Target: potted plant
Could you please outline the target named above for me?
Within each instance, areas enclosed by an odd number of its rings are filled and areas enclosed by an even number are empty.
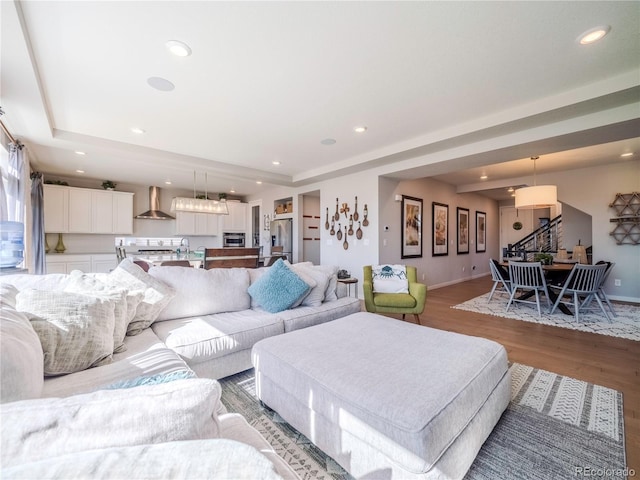
[[[102,182],[102,185],[103,189],[108,190],[115,190],[115,188],[117,184],[112,181],[108,180],[106,180]]]

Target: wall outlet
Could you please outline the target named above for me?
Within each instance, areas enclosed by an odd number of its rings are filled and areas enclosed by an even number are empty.
[[[425,280],[425,275],[423,272],[421,279],[422,278],[423,283]]]
[[[463,273],[464,272],[466,271],[466,267],[464,265],[462,268]]]
[[[621,279],[615,279],[614,281],[614,285],[617,287],[621,286]]]
[[[383,246],[387,246],[387,239],[385,239],[387,238],[383,239]]]

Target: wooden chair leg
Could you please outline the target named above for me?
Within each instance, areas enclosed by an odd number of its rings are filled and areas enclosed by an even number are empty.
[[[402,320],[406,319],[405,318],[405,314],[403,312],[402,316]]]
[[[420,318],[418,314],[414,314],[415,322],[418,324],[422,323],[420,322]]]

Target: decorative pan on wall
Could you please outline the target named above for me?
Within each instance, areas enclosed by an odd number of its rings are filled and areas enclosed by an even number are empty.
[[[335,213],[330,214],[329,207],[325,207],[325,230],[329,230],[330,235],[335,235],[338,241],[341,241],[344,249],[347,250],[349,246],[348,236],[355,236],[357,240],[361,240],[365,234],[363,228],[369,225],[367,204],[364,205],[362,214],[363,218],[360,222],[361,215],[358,209],[358,198],[356,195],[353,209],[349,206],[348,202],[340,202],[339,196],[336,198],[335,209]],[[344,232],[341,220],[343,214],[345,219]],[[357,221],[357,229],[354,228]]]

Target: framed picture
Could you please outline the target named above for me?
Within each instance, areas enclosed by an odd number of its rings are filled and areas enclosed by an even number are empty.
[[[476,211],[476,253],[485,252],[486,250],[486,212]]]
[[[422,257],[422,231],[423,203],[422,199],[402,195],[402,212],[401,241],[402,247],[401,258],[413,258]]]
[[[432,242],[432,256],[437,256],[448,255],[448,205],[435,202],[432,202],[432,233],[433,237]]]
[[[461,207],[457,207],[457,254],[469,254],[469,210]]]

